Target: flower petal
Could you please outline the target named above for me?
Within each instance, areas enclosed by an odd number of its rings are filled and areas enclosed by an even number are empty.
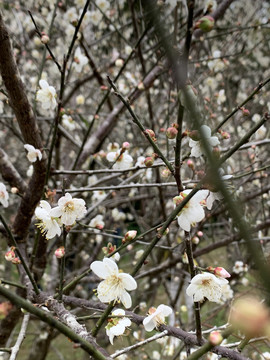
[[[132,301],[130,296],[125,290],[123,291],[122,292],[119,297],[125,308],[130,308],[132,304]]]
[[[173,312],[171,307],[167,306],[163,304],[159,305],[157,308],[157,312],[160,309],[162,313],[165,317],[170,315]]]
[[[62,209],[58,206],[50,210],[50,215],[51,217],[55,217],[56,218],[61,216],[63,212],[62,213]]]
[[[150,317],[146,317],[143,321],[143,323],[145,330],[150,332],[151,331],[155,328],[156,325],[155,322],[151,319],[148,318]]]
[[[90,266],[91,270],[99,277],[102,279],[106,279],[109,275],[110,277],[111,271],[107,268],[109,267],[104,266],[104,263],[101,261],[94,261]]]
[[[121,278],[124,286],[126,290],[131,291],[131,290],[135,290],[137,287],[137,283],[135,279],[130,275],[125,273],[119,273],[119,278]]]

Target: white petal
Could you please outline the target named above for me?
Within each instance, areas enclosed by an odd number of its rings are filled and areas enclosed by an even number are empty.
[[[121,319],[116,326],[114,326],[110,329],[112,333],[114,336],[118,336],[124,334],[125,330],[125,327],[123,323],[121,323]]]
[[[158,306],[157,311],[160,309],[162,313],[165,317],[170,315],[171,313],[172,315],[172,308],[163,304],[162,304]]]
[[[101,302],[107,303],[112,301],[115,300],[114,294],[110,291],[110,289],[107,284],[105,280],[104,280],[98,285],[97,289],[98,297]]]
[[[102,279],[106,279],[109,275],[110,277],[111,272],[104,264],[102,261],[94,261],[90,266],[91,270],[99,277]]]
[[[117,315],[123,315],[121,316],[125,315],[125,310],[121,309],[115,309],[112,313],[112,315],[116,316]]]
[[[177,220],[180,227],[184,230],[188,232],[190,231],[190,223],[185,215],[186,214],[180,214],[180,216],[178,216]]]
[[[51,211],[51,207],[49,203],[47,201],[43,200],[41,200],[40,203],[40,207],[42,207],[44,209],[49,213]]]
[[[130,275],[125,273],[119,273],[119,278],[121,278],[124,286],[126,290],[131,291],[131,290],[135,290],[137,288],[137,284],[135,279]]]
[[[203,200],[205,200],[209,193],[209,191],[207,190],[200,190],[192,197],[191,201],[198,202],[198,203]]]
[[[146,317],[143,321],[143,323],[145,330],[150,332],[151,331],[155,328],[156,324],[152,319],[149,320],[148,318],[150,317]]]
[[[62,209],[58,206],[50,210],[50,216],[52,217],[56,217],[54,218],[60,217],[63,213]]]
[[[208,143],[213,147],[219,145],[220,143],[217,137],[214,136],[212,137],[209,139],[208,138]]]
[[[41,79],[39,82],[39,86],[43,89],[45,89],[49,87],[49,85],[46,80]]]
[[[123,304],[125,308],[130,308],[132,304],[131,298],[129,294],[125,291],[123,291],[120,296],[120,299]]]
[[[65,196],[61,197],[58,201],[58,205],[60,206],[64,206],[66,203],[67,202],[72,200],[72,195],[71,197],[70,193],[66,193]]]
[[[63,213],[62,214],[61,219],[62,223],[68,226],[70,226],[74,224],[76,220],[76,215],[75,213],[71,213],[65,212]]]
[[[114,162],[117,158],[119,154],[116,152],[109,152],[106,157],[106,159],[110,162]]]
[[[203,208],[199,205],[195,206],[197,207],[193,207],[190,209],[188,209],[192,211],[186,211],[186,217],[189,222],[190,220],[190,223],[198,222],[202,221],[205,216],[205,213]]]
[[[200,142],[196,142],[198,143],[193,147],[192,148],[191,152],[191,156],[198,157],[202,155],[202,150],[200,144]]]
[[[110,274],[118,274],[118,267],[117,265],[112,259],[104,257],[106,258],[103,259],[103,263],[107,270]]]
[[[33,146],[29,144],[25,144],[24,147],[28,152],[34,152],[35,150],[34,146]]]
[[[40,207],[37,207],[35,210],[35,215],[38,219],[42,220],[46,220],[44,219],[49,218],[48,212],[44,209]]]

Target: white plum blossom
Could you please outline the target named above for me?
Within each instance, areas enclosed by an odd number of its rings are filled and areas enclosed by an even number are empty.
[[[92,219],[91,220],[89,224],[90,227],[96,228],[101,230],[102,229],[103,229],[105,224],[103,220],[103,215],[100,214],[98,215]]]
[[[85,97],[81,94],[77,96],[75,100],[76,100],[76,104],[79,105],[83,105],[85,102]]]
[[[35,148],[35,147],[29,144],[25,144],[24,147],[28,152],[27,155],[28,160],[31,162],[36,162],[37,158],[40,161],[42,158],[42,154],[40,150]]]
[[[105,0],[96,0],[96,5],[104,12],[105,12],[110,8],[110,4],[109,1]]]
[[[91,200],[95,203],[101,201],[106,198],[107,195],[105,191],[101,190],[96,190],[98,191],[93,191],[93,194]]]
[[[255,133],[255,139],[257,140],[261,140],[265,138],[267,133],[267,129],[263,124]]]
[[[97,10],[92,10],[94,11],[90,11],[89,16],[89,17],[91,24],[98,26],[101,21],[103,16],[101,12]]]
[[[58,201],[58,206],[52,209],[50,213],[52,217],[61,217],[61,220],[63,224],[68,226],[73,225],[76,220],[80,219],[84,216],[86,212],[85,201],[82,199],[72,198],[72,196],[68,193],[66,193],[65,196],[61,197]]]
[[[114,316],[120,316],[118,315],[122,316],[118,318],[116,317],[110,319],[108,324],[106,327],[106,333],[109,338],[111,344],[113,344],[113,340],[115,336],[118,336],[124,334],[126,327],[130,326],[131,322],[129,318],[123,317],[125,315],[125,311],[122,309],[117,309],[112,312],[113,317]]]
[[[57,104],[56,99],[56,91],[54,87],[53,86],[49,86],[48,82],[45,80],[41,79],[39,82],[39,85],[41,89],[37,91],[37,95],[36,97],[37,101],[41,102],[41,106],[43,110],[53,109],[55,108]]]
[[[177,216],[177,220],[180,227],[184,230],[188,232],[190,231],[192,225],[201,221],[205,217],[205,213],[202,204],[204,203],[207,196],[209,192],[208,190],[200,190],[193,196],[179,213]],[[180,195],[173,198],[174,203],[177,207],[184,199],[192,190],[184,190]]]
[[[136,164],[135,162],[135,167],[140,166],[138,167],[146,166],[144,165],[145,157],[143,156],[139,156],[137,159]]]
[[[130,308],[132,304],[131,297],[127,291],[135,290],[137,288],[137,284],[134,278],[130,275],[126,273],[120,272],[117,265],[114,261],[109,258],[104,258],[103,261],[94,261],[90,267],[93,272],[99,277],[104,280],[98,285],[97,294],[98,298],[101,302],[108,303],[112,301],[121,301],[126,308]]]
[[[0,202],[3,206],[4,207],[8,207],[8,203],[9,195],[6,189],[6,186],[2,183],[0,181]]]
[[[87,58],[81,51],[80,47],[77,47],[77,48],[74,55],[74,61],[72,65],[76,72],[81,72],[83,67],[88,63],[88,59]]]
[[[219,303],[222,297],[222,293],[223,285],[228,284],[228,280],[216,276],[210,273],[203,273],[195,276],[192,279],[189,286],[187,287],[186,292],[188,296],[193,296],[194,302],[198,302],[206,298],[210,301]]]
[[[124,221],[126,218],[126,214],[122,211],[120,211],[116,208],[115,207],[112,211],[112,216],[114,220],[114,221],[118,222],[116,221]]]
[[[225,91],[226,90],[222,89],[218,92],[217,97],[217,104],[220,105],[226,101],[226,98]]]
[[[122,152],[120,151],[122,150],[118,150],[116,151],[110,152],[107,154],[106,159],[110,162],[114,162],[113,167],[113,169],[125,169],[131,167],[133,162],[133,158],[126,152],[128,151]]]
[[[260,114],[256,113],[252,116],[252,121],[256,122],[260,121],[261,118]]]
[[[243,261],[236,261],[233,267],[233,271],[235,274],[239,274],[243,272],[247,272],[248,268],[247,264],[244,264]]]
[[[149,310],[149,316],[148,316],[143,320],[143,324],[146,331],[151,331],[155,328],[156,328],[160,325],[165,323],[165,317],[169,316],[173,312],[171,308],[170,307],[163,304],[162,304],[157,307],[158,308],[151,307]]]
[[[51,210],[52,210],[50,205],[47,201],[41,200],[40,205],[36,208],[35,213],[36,218],[41,221],[36,225],[40,228],[42,234],[46,235],[46,239],[51,239],[55,237],[56,235],[60,236],[61,234],[61,229],[60,227],[61,223],[60,219],[56,218],[51,215]]]
[[[72,118],[70,115],[64,114],[62,117],[62,123],[65,128],[70,131],[74,131],[76,128],[76,123]]]
[[[216,146],[220,143],[217,137],[215,136],[211,136],[211,130],[208,126],[204,125],[201,126],[201,131],[202,131],[206,141],[207,141],[209,146],[212,148]],[[204,154],[204,150],[201,140],[197,141],[190,139],[189,141],[189,145],[191,148],[191,156],[198,157]]]

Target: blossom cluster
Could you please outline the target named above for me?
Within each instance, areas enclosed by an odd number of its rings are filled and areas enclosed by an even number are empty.
[[[37,225],[40,229],[47,239],[53,239],[56,235],[60,236],[61,232],[61,225],[72,226],[75,222],[75,221],[80,219],[84,216],[86,212],[85,201],[82,199],[73,198],[69,193],[68,192],[58,200],[58,206],[51,208],[50,204],[46,200],[41,200],[39,206],[36,208],[35,213],[36,218],[41,221]]]

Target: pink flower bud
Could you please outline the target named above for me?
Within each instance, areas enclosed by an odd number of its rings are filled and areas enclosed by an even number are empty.
[[[12,187],[11,189],[11,193],[16,194],[19,192],[18,188],[16,187]]]
[[[196,236],[195,235],[192,239],[192,243],[196,245],[200,242],[200,239]]]
[[[165,169],[163,169],[161,173],[161,176],[165,178],[169,177],[171,173],[169,169],[167,168]]]
[[[5,258],[7,261],[13,261],[11,260],[15,259],[16,256],[14,251],[15,249],[15,247],[11,247],[11,248],[7,253],[6,251]]]
[[[160,237],[167,235],[169,232],[169,228],[166,228],[164,232],[162,233],[164,234],[160,234],[159,233]],[[162,228],[163,227],[160,227],[158,228],[157,229],[158,234]]]
[[[223,139],[230,139],[230,134],[228,132],[222,131],[220,133]]]
[[[65,248],[62,246],[60,247],[56,250],[55,249],[55,253],[54,253],[56,257],[60,259],[60,258],[64,257],[65,253]]]
[[[250,114],[249,110],[243,107],[241,107],[241,109],[243,116],[249,116]]]
[[[139,82],[138,87],[139,91],[140,89],[141,91],[145,89],[144,83],[142,81],[140,82]]]
[[[194,130],[190,132],[189,131],[188,135],[191,139],[195,141],[199,141],[200,140],[200,136],[198,131],[196,130]]]
[[[222,267],[216,267],[214,270],[214,275],[218,276],[219,277],[225,278],[229,278],[231,275]]]
[[[189,159],[188,161],[187,159],[187,164],[190,169],[194,170],[194,162],[193,161]]]
[[[106,247],[103,247],[102,250],[105,255],[108,255],[112,253],[116,250],[116,245],[111,245],[113,244],[109,242]]]
[[[150,138],[154,141],[156,141],[156,139],[154,131],[150,129],[146,129],[145,132],[145,134],[149,134],[147,135],[151,137]]]
[[[214,26],[215,22],[214,18],[208,15],[203,17],[198,21],[196,22],[195,26],[196,28],[200,28],[203,32],[208,32],[212,30]]]
[[[178,133],[178,130],[174,127],[169,127],[166,132],[166,136],[170,139],[175,139]]]
[[[220,332],[218,331],[212,331],[209,336],[209,341],[212,345],[216,346],[220,344],[223,340],[223,338]]]
[[[12,263],[17,265],[20,264],[21,264],[21,260],[17,257],[16,256],[13,260],[12,258]]]
[[[100,224],[98,224],[94,227],[97,229],[102,230],[104,227],[104,225]]]
[[[154,160],[153,157],[146,157],[144,161],[144,163],[146,167],[150,167],[154,164]]]
[[[47,44],[50,40],[49,36],[47,34],[43,33],[42,32],[41,41],[43,44]]]
[[[136,237],[137,233],[137,231],[135,230],[131,230],[127,232],[122,240],[122,244],[123,243],[133,240]]]
[[[122,145],[122,149],[124,150],[128,150],[130,147],[130,143],[128,142],[124,142]]]
[[[198,231],[197,234],[200,238],[201,237],[203,236],[203,232],[202,231]]]
[[[184,198],[180,195],[176,196],[173,198],[173,203],[177,206],[182,202]]]
[[[101,91],[107,91],[108,89],[108,87],[104,85],[101,85],[100,87]]]

